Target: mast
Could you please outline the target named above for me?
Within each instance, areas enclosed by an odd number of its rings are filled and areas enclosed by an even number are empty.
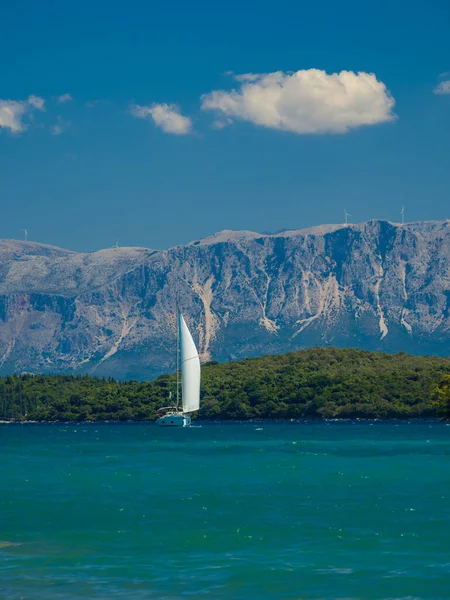
[[[177,313],[176,317],[177,323],[177,340],[176,347],[177,345],[176,367],[176,408],[178,413],[179,407],[179,369],[180,347],[180,334],[179,315],[178,296],[176,302],[176,311]]]

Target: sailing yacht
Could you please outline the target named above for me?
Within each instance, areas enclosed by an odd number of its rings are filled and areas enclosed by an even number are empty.
[[[187,326],[181,311],[177,307],[177,397],[176,406],[164,407],[158,410],[157,424],[161,426],[174,426],[189,427],[191,423],[191,419],[189,413],[199,410],[200,396],[200,364],[198,352],[191,334]],[[180,359],[181,361],[181,410],[180,407],[180,396],[179,375]]]

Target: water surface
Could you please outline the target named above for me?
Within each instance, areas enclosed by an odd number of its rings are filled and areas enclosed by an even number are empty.
[[[0,599],[44,600],[63,598],[126,599],[227,598],[253,600],[276,599],[450,599],[450,427],[436,422],[402,422],[254,423],[206,423],[187,429],[161,429],[152,424],[0,425]]]

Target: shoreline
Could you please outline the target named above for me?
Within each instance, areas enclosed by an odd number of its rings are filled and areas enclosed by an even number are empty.
[[[422,417],[399,418],[388,418],[384,419],[373,417],[367,417],[323,418],[275,419],[196,419],[191,423],[219,423],[223,424],[228,423],[232,424],[235,423],[287,423],[326,423],[356,421],[359,422],[414,422],[418,421],[440,423],[449,423],[450,420],[441,418],[437,416],[433,417]],[[156,425],[156,419],[154,420],[109,420],[87,421],[66,421],[62,420],[52,421],[20,420],[0,420],[0,425],[106,425],[110,424],[119,425]]]

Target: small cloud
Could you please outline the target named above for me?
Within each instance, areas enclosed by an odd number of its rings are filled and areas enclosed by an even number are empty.
[[[450,94],[450,80],[446,80],[440,82],[433,91],[435,93],[433,94],[442,95]]]
[[[252,73],[248,73],[246,74],[240,74],[234,75],[234,79],[240,82],[250,81],[250,82],[258,80],[261,76],[262,75]]]
[[[131,105],[130,110],[131,114],[136,118],[147,119],[151,118],[156,126],[160,127],[164,132],[179,135],[185,135],[191,133],[192,129],[192,120],[188,117],[183,116],[180,112],[179,107],[173,104],[167,104],[163,103],[159,104],[155,103],[153,105],[147,106]]]
[[[71,123],[70,121],[66,121],[64,120],[58,115],[57,119],[57,123],[53,125],[51,131],[53,136],[58,136],[62,134],[69,129]]]
[[[106,100],[94,100],[92,101],[88,101],[84,104],[89,108],[94,108],[98,105],[108,103],[108,101]]]
[[[373,73],[343,71],[339,73],[327,74],[324,70],[310,69],[293,72],[277,72],[261,74],[249,73],[241,75],[234,75],[234,79],[240,84],[238,89],[229,91],[215,90],[202,96],[202,110],[210,110],[220,115],[219,121],[226,123],[236,120],[246,121],[260,126],[302,134],[343,133],[361,126],[393,121],[396,117],[392,110],[396,102],[383,83],[378,80]]]
[[[58,103],[65,103],[70,101],[73,100],[72,94],[66,93],[57,97],[56,99]]]
[[[7,100],[0,100],[0,129],[9,129],[12,133],[19,134],[26,130],[29,126],[23,121],[27,116],[31,116],[34,109],[45,110],[45,100],[36,96],[30,96],[27,101]]]
[[[232,119],[216,119],[211,125],[212,130],[213,129],[220,130],[226,127],[232,123]]]
[[[28,104],[39,110],[45,110],[45,100],[42,98],[37,96],[31,95],[28,99]]]

